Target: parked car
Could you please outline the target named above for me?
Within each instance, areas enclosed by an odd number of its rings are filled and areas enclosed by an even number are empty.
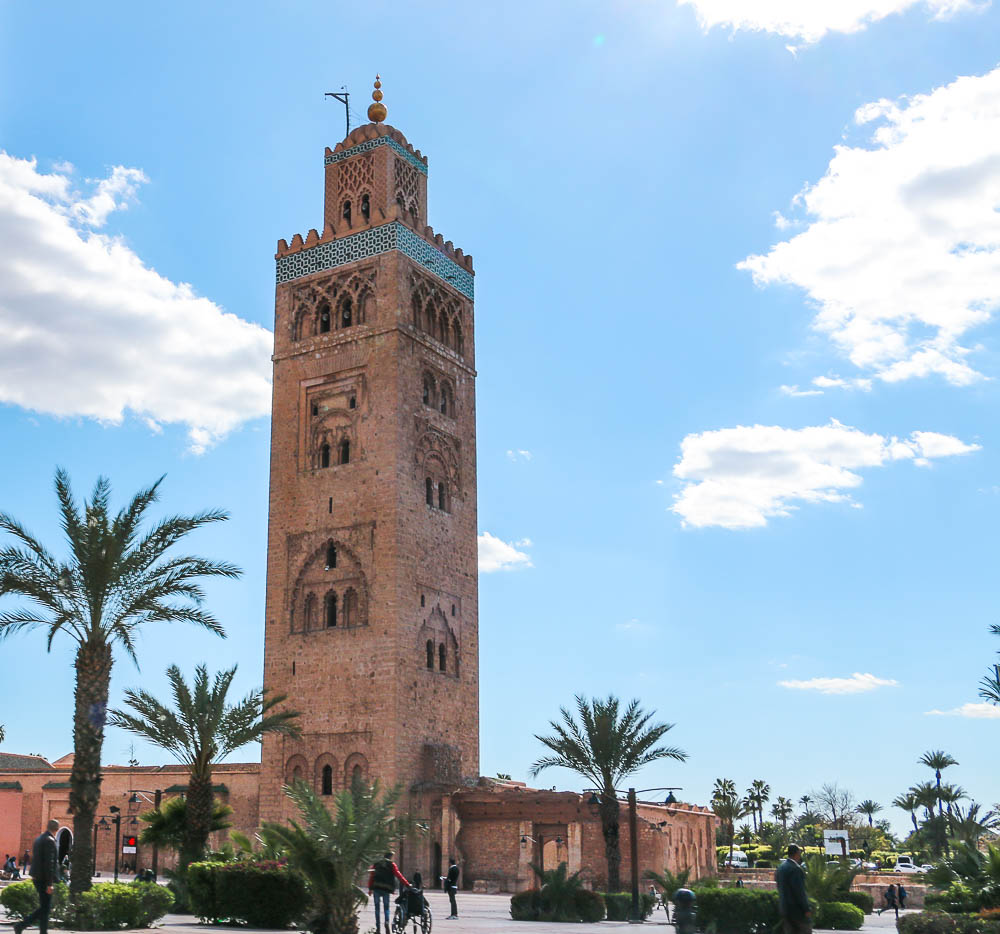
[[[923,866],[919,866],[914,863],[912,857],[908,855],[902,855],[897,858],[896,864],[893,872],[907,874],[924,874],[928,870]]]
[[[734,850],[731,856],[726,858],[723,865],[729,867],[739,869],[749,869],[749,862],[747,854],[741,851]]]

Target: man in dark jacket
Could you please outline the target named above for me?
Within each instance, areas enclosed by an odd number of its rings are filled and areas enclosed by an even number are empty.
[[[801,865],[802,857],[802,850],[794,844],[788,847],[788,858],[783,861],[776,872],[776,880],[779,899],[779,908],[784,934],[811,934],[811,909],[806,892],[804,871]]]
[[[456,896],[458,888],[459,869],[453,857],[450,857],[448,874],[445,879],[445,886],[449,897],[450,903],[451,913],[448,919],[458,919]]]
[[[58,858],[55,834],[59,827],[58,820],[50,820],[44,833],[37,837],[33,846],[30,872],[39,900],[39,907],[24,920],[13,925],[15,934],[21,934],[25,928],[37,922],[40,934],[47,934],[49,916],[54,885],[58,880]]]

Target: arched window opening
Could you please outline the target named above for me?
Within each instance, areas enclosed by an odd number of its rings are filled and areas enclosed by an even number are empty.
[[[321,794],[325,796],[331,796],[333,793],[333,768],[328,764],[322,768],[321,790]]]
[[[353,767],[352,774],[352,784],[357,785],[363,783],[364,779],[364,774],[362,765],[358,764]]]
[[[339,327],[344,328],[352,327],[353,321],[353,304],[350,297],[345,297],[342,301],[340,307],[340,320]]]
[[[334,542],[329,541],[326,550],[326,556],[325,567],[327,571],[337,567],[337,549]]]
[[[315,604],[315,599],[314,595],[310,593],[306,597],[303,614],[303,631],[310,631],[314,626]]]
[[[345,221],[350,225],[352,213],[351,203],[349,200],[344,202],[342,211],[342,215]]]
[[[436,386],[434,378],[430,374],[425,374],[423,380],[423,404],[433,407],[436,393]]]
[[[338,463],[342,465],[350,463],[350,442],[348,439],[344,439],[339,443],[338,454]]]
[[[349,409],[355,409],[357,401],[355,395],[351,395],[349,399]]]
[[[326,333],[330,331],[331,327],[331,319],[330,308],[328,304],[324,302],[319,309],[319,325],[318,329],[319,333]]]
[[[292,774],[292,778],[293,782],[302,780],[303,771],[300,765],[296,765],[293,769]]]
[[[404,199],[401,195],[397,195],[396,199],[396,203],[399,209],[399,213],[402,215],[405,211],[405,203]]]
[[[456,605],[452,603],[451,608],[451,614],[453,617],[456,616]]]
[[[335,628],[337,625],[337,597],[335,593],[329,593],[325,599],[325,622],[326,628]]]
[[[363,217],[366,222],[370,219],[370,199],[368,194],[362,194],[360,209]]]
[[[320,468],[329,468],[331,461],[331,449],[329,443],[325,443],[321,446],[320,453]]]
[[[425,607],[425,595],[421,593],[420,604],[421,608]]]
[[[452,392],[449,383],[443,383],[441,389],[439,407],[439,411],[443,414],[450,415],[452,408]]]
[[[438,647],[439,671],[444,672],[447,670],[446,661],[446,648],[443,642]]]
[[[352,588],[346,591],[343,601],[343,627],[348,628],[358,625],[357,600],[357,592]]]
[[[313,417],[318,416],[319,412],[319,407],[318,403],[313,402],[311,408],[311,413]]]
[[[462,329],[460,321],[456,318],[453,328],[454,332],[454,349],[460,356],[464,354],[464,349]]]
[[[425,645],[426,659],[426,668],[433,671],[434,665],[434,646],[432,640],[427,640]]]
[[[432,479],[428,477],[425,481],[425,494],[426,504],[433,507],[434,503],[434,491]]]
[[[446,485],[443,481],[438,484],[438,508],[443,511],[446,511],[447,501],[447,492]]]
[[[439,324],[439,332],[441,342],[450,347],[450,329],[447,318],[443,312],[442,312]]]

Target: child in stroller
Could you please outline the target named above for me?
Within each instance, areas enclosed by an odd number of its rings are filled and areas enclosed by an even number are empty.
[[[409,919],[413,918],[414,924],[419,924],[423,934],[429,934],[430,928],[430,912],[429,905],[423,893],[421,872],[417,871],[413,873],[411,885],[402,887],[399,895],[396,900],[397,909],[393,927],[393,931],[404,932]]]

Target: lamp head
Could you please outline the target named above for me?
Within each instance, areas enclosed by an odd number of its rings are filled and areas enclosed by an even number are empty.
[[[671,790],[668,795],[664,801],[664,805],[672,805],[677,803],[677,800]]]
[[[120,807],[112,805],[109,809],[111,813],[116,814],[120,813]]]

